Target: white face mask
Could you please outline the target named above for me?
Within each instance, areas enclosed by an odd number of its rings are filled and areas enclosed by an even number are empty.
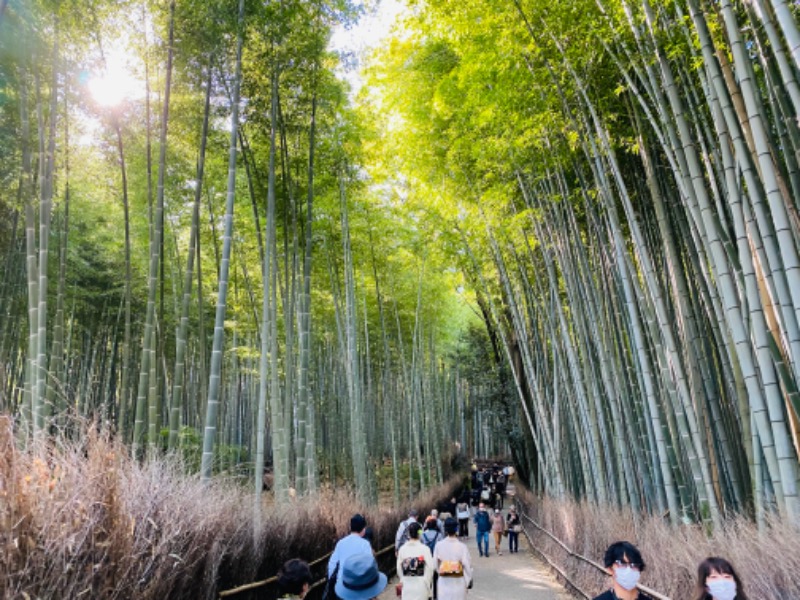
[[[737,586],[735,580],[725,579],[719,579],[707,582],[707,587],[708,591],[715,600],[734,600],[737,594]]]
[[[640,571],[634,569],[630,567],[618,567],[615,571],[615,578],[618,584],[624,589],[629,591],[634,589],[640,578]]]

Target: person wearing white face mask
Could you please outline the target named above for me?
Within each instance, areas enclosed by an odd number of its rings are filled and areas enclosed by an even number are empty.
[[[698,571],[698,580],[697,585],[698,591],[697,600],[748,600],[747,596],[744,591],[742,582],[732,565],[727,560],[717,557],[709,557],[699,564]]]
[[[632,544],[626,541],[612,543],[607,550],[604,557],[604,564],[608,572],[612,577],[612,588],[594,598],[594,600],[653,600],[652,597],[636,588],[642,571],[646,568],[640,551]]]

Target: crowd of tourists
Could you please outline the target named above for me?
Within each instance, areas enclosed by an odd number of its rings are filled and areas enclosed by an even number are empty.
[[[495,462],[491,467],[480,468],[474,461],[471,467],[471,503],[473,507],[482,502],[493,510],[498,509],[502,510],[508,484],[515,474],[514,467],[509,465],[503,466]]]
[[[508,553],[519,552],[518,538],[523,526],[515,506],[510,506],[505,518],[501,511],[506,484],[514,472],[495,464],[492,468],[480,470],[473,464],[471,492],[488,489],[500,499],[476,497],[468,490],[443,505],[441,513],[434,508],[422,521],[417,510],[412,508],[398,527],[395,537],[396,570],[399,580],[396,588],[397,596],[404,600],[465,600],[473,584],[474,570],[465,541],[469,538],[469,521],[473,523],[480,558],[490,556],[490,533],[493,541],[495,555],[502,556],[502,539],[508,537]],[[380,572],[369,537],[371,533],[363,516],[357,513],[350,519],[350,533],[337,543],[327,565],[327,581],[322,600],[371,600],[379,595],[387,586],[387,576]],[[604,565],[611,578],[611,587],[593,600],[652,600],[651,596],[639,589],[639,580],[646,566],[640,551],[632,543],[621,541],[610,545],[604,556]],[[695,600],[747,600],[741,580],[732,565],[723,558],[711,557],[700,563]],[[278,577],[280,597],[299,600],[305,596],[311,583],[311,574],[308,564],[297,558],[284,564]]]
[[[398,581],[396,594],[404,600],[465,600],[472,586],[474,572],[467,546],[459,539],[459,521],[448,515],[443,522],[443,533],[431,544],[425,540],[425,532],[434,530],[439,515],[435,510],[425,520],[425,526],[419,522],[417,510],[411,509],[407,518],[399,525],[395,541]],[[365,518],[357,513],[351,518],[350,533],[338,542],[329,560],[324,600],[373,600],[387,587],[388,577],[379,570],[372,547],[365,537],[367,530]],[[604,565],[612,579],[612,587],[592,600],[653,600],[650,595],[638,589],[640,577],[646,566],[640,550],[629,542],[621,541],[610,545],[604,556]],[[748,600],[741,580],[731,563],[720,557],[709,557],[700,564],[698,570],[696,600]],[[292,559],[283,565],[278,575],[279,597],[291,600],[302,600],[310,588],[312,576],[308,563],[299,559]],[[488,551],[478,543],[482,556],[488,556]],[[510,509],[508,517],[518,518],[515,510]]]
[[[397,595],[404,600],[465,600],[473,582],[474,571],[467,546],[459,539],[460,527],[458,519],[446,514],[443,522],[436,509],[420,524],[417,509],[412,509],[398,527],[395,539],[397,583]],[[328,563],[324,600],[373,600],[386,588],[388,577],[379,570],[371,544],[365,537],[368,531],[365,517],[357,513],[350,520],[350,533],[337,543]],[[611,587],[593,600],[653,600],[650,595],[638,589],[640,577],[646,566],[640,550],[629,542],[621,541],[610,545],[604,556],[604,566],[612,578]],[[733,566],[723,558],[709,557],[699,565],[696,600],[748,600],[741,581]],[[313,581],[309,566],[305,561],[294,559],[285,563],[278,575],[279,597],[295,600],[303,599]],[[479,525],[478,547],[481,556],[489,556],[487,539],[481,537]],[[516,510],[511,507],[503,525],[520,522]],[[486,506],[479,505],[475,521],[478,526],[478,516],[487,512]],[[499,538],[495,536],[495,552],[500,555]],[[516,548],[510,552],[517,552],[516,542],[508,542]],[[500,520],[493,518],[491,527]],[[425,535],[434,531],[437,535]]]

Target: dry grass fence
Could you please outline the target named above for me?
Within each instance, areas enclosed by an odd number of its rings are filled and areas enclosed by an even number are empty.
[[[336,540],[347,532],[350,515],[362,510],[374,532],[374,546],[380,548],[392,542],[398,522],[405,517],[406,509],[366,509],[358,505],[350,491],[323,491],[317,500],[300,499],[282,506],[265,506],[261,529],[254,535],[252,492],[238,484],[219,482],[204,487],[195,476],[188,476],[176,457],[138,463],[109,434],[87,426],[77,440],[53,439],[21,450],[15,441],[8,418],[0,417],[0,598],[173,599],[213,599],[224,589],[273,576],[284,561],[295,556],[311,561],[330,552]],[[414,507],[427,511],[451,489],[437,490],[414,499]],[[274,598],[274,590],[262,589],[236,598]]]
[[[614,541],[629,540],[641,550],[647,566],[641,580],[643,584],[674,600],[689,600],[696,597],[695,583],[698,564],[707,556],[723,556],[733,563],[743,580],[745,589],[751,600],[775,600],[800,599],[800,531],[774,517],[761,533],[753,522],[742,516],[729,517],[722,528],[708,535],[701,525],[683,525],[676,529],[665,520],[656,516],[638,514],[615,507],[601,507],[593,504],[536,497],[519,486],[518,501],[528,515],[573,551],[602,564],[604,551]],[[571,556],[545,533],[527,524],[525,528],[534,546],[565,574],[576,587],[593,597],[609,587],[609,580],[591,566]]]

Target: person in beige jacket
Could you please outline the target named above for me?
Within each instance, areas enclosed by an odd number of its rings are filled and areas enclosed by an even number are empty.
[[[492,519],[492,531],[494,539],[496,552],[498,555],[502,555],[501,548],[501,543],[504,531],[505,531],[505,521],[501,512],[499,509],[495,509]]]
[[[444,528],[447,537],[436,545],[433,558],[439,575],[437,583],[437,600],[466,600],[467,590],[471,587],[473,572],[471,565],[468,547],[457,539],[458,523],[455,518],[448,518],[445,522]],[[442,565],[446,561],[460,564],[460,575],[442,575]]]
[[[408,535],[408,541],[400,547],[397,557],[396,571],[402,585],[402,600],[427,600],[432,594],[432,585],[435,567],[433,557],[429,548],[420,541],[421,526],[417,522],[409,524]]]

